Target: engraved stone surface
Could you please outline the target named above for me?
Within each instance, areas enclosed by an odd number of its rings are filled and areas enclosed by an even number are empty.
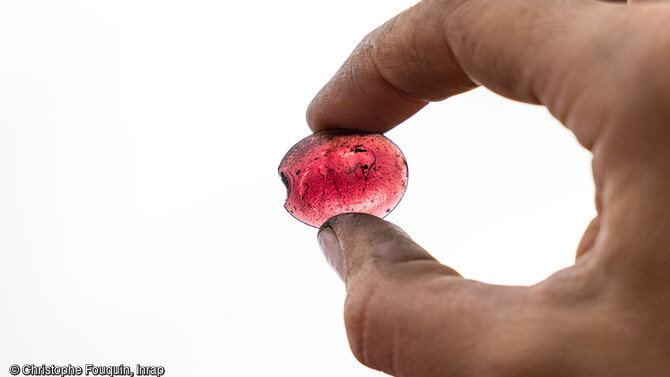
[[[311,226],[318,227],[331,217],[343,213],[358,212],[383,217],[390,213],[400,201],[406,189],[408,176],[407,163],[401,151],[396,145],[383,135],[340,130],[318,132],[305,138],[292,147],[280,162],[279,175],[287,189],[287,197],[285,208],[297,219]]]

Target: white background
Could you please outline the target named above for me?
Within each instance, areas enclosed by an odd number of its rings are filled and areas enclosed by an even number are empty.
[[[324,260],[316,244],[316,230],[294,220],[283,208],[285,192],[275,169],[286,150],[310,132],[304,120],[305,107],[365,34],[413,3],[399,0],[281,1],[4,1],[0,1],[0,344],[0,376],[7,375],[10,364],[163,365],[169,376],[380,376],[357,363],[348,349],[342,318],[343,285]],[[405,198],[387,219],[401,226],[432,254],[470,278],[498,284],[533,284],[572,262],[581,233],[594,214],[590,156],[545,109],[506,100],[481,88],[430,106],[387,135],[405,152],[411,176]]]

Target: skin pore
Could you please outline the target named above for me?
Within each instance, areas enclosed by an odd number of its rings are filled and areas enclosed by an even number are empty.
[[[310,105],[306,116],[313,131],[342,128],[373,132],[386,132],[430,103],[482,86],[511,99],[544,106],[593,154],[597,217],[589,225],[577,250],[575,264],[532,287],[493,286],[465,279],[452,269],[439,263],[395,225],[369,215],[347,214],[332,218],[319,230],[319,242],[327,258],[345,281],[347,292],[344,317],[350,346],[357,359],[367,366],[397,376],[664,376],[670,373],[670,157],[670,1],[603,2],[590,0],[424,0],[368,34]]]

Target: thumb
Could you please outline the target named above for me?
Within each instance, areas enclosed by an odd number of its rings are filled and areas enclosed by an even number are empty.
[[[416,243],[398,226],[374,216],[360,213],[349,213],[336,216],[328,220],[320,227],[318,235],[319,244],[330,265],[347,285],[363,269],[369,264],[374,264],[374,270],[396,270],[404,268],[403,266],[419,262],[439,268],[447,268],[452,275],[459,275],[453,270],[440,264],[429,253]]]
[[[572,352],[576,334],[594,332],[592,322],[582,321],[592,327],[587,329],[568,322],[575,317],[575,303],[557,303],[538,292],[539,287],[496,286],[465,279],[452,269],[441,264],[397,226],[376,217],[364,214],[344,214],[332,218],[322,225],[318,236],[320,245],[327,259],[345,282],[347,290],[344,312],[344,319],[348,340],[353,354],[364,365],[397,376],[546,375],[546,371],[563,370],[568,365],[580,364],[579,352]],[[586,371],[569,367],[565,375],[595,375]],[[587,318],[595,318],[586,310],[581,309],[576,312]]]

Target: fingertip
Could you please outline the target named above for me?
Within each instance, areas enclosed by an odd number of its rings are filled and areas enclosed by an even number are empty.
[[[336,272],[343,282],[345,281],[344,272],[344,258],[342,248],[336,235],[330,226],[325,223],[320,228],[317,235],[319,245],[326,259],[331,267]]]
[[[384,133],[407,119],[427,105],[428,101],[415,99],[407,95],[392,85],[381,75],[367,52],[360,52],[361,48],[357,49],[322,89],[317,94],[307,108],[306,119],[310,129],[314,132],[330,129],[349,129],[366,132],[379,133]]]
[[[347,284],[364,266],[372,264],[375,270],[379,271],[387,268],[392,265],[417,260],[425,260],[436,261],[429,253],[416,243],[399,227],[389,222],[372,215],[357,213],[349,213],[335,216],[322,225],[318,234],[320,246],[329,262]]]

